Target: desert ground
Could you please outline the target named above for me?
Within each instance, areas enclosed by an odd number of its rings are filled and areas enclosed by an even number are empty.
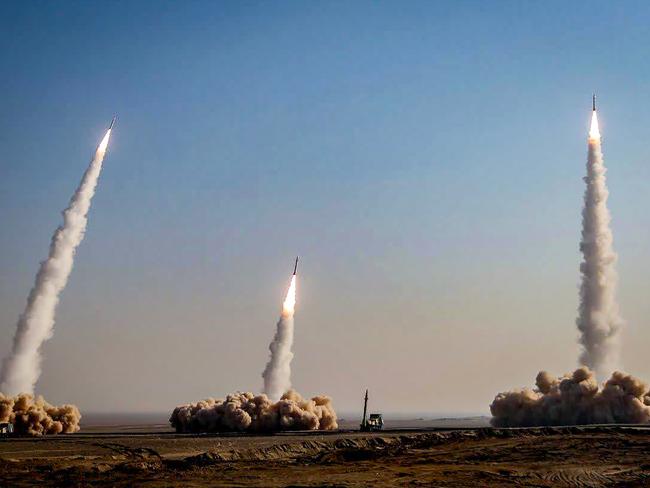
[[[352,430],[286,433],[265,436],[222,434],[200,435],[178,435],[161,425],[158,430],[120,429],[97,426],[79,434],[38,438],[0,438],[0,483],[4,486],[95,486],[202,487],[207,486],[302,487],[397,486],[526,486],[547,487],[570,486],[650,486],[650,426],[604,426],[514,429],[436,427],[413,429],[396,429],[373,433],[363,433]]]

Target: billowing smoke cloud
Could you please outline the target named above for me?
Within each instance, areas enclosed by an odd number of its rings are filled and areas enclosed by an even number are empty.
[[[580,358],[580,363],[594,370],[600,379],[604,379],[615,369],[620,368],[618,334],[623,322],[620,316],[616,296],[617,275],[615,267],[617,256],[613,249],[613,237],[610,227],[611,218],[607,205],[608,191],[606,185],[606,171],[601,150],[601,140],[598,124],[597,114],[594,109],[588,144],[588,155],[586,185],[582,223],[582,239],[580,245],[583,258],[580,268],[582,275],[579,312],[577,325],[581,334],[580,341],[584,349]]]
[[[72,269],[76,249],[83,239],[87,221],[87,215],[95,190],[111,132],[110,128],[98,147],[94,156],[67,208],[63,213],[64,222],[56,231],[51,241],[48,258],[42,262],[36,277],[35,284],[28,297],[26,308],[18,321],[11,354],[4,360],[0,381],[0,391],[10,395],[21,393],[33,393],[35,385],[41,373],[41,356],[40,351],[42,344],[52,336],[56,310],[60,294],[67,282]]]
[[[264,394],[256,396],[252,393],[239,393],[228,395],[225,400],[208,399],[192,404],[181,405],[175,408],[170,418],[170,422],[177,432],[224,432],[228,431],[243,432],[269,432],[299,430],[332,430],[338,428],[336,413],[329,397],[317,396],[310,400],[304,399],[291,389],[283,395],[279,401],[273,402]]]
[[[79,431],[79,423],[81,415],[77,407],[73,405],[53,406],[46,402],[41,395],[36,397],[29,394],[23,394],[13,397],[0,394],[0,422],[4,423],[8,422],[13,424],[15,434],[40,436],[46,434],[73,433]]]
[[[614,372],[600,389],[594,373],[586,367],[581,367],[569,375],[558,378],[553,377],[543,370],[537,376],[535,389],[523,389],[498,394],[490,406],[492,417],[491,422],[494,427],[505,427],[571,425],[610,423],[645,423],[650,421],[650,393],[646,384],[633,376],[620,372]]]
[[[264,381],[263,391],[271,400],[276,401],[286,392],[291,388],[291,363],[293,356],[292,350],[294,331],[294,311],[296,299],[296,274],[294,274],[286,297],[283,306],[281,317],[277,324],[276,333],[269,347],[271,355],[263,373],[262,374]]]

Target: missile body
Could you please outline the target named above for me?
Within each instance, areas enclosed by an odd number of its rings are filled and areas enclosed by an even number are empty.
[[[297,273],[298,257],[297,255],[295,262],[293,274],[295,276]]]
[[[596,97],[595,92],[592,97],[592,111],[596,111]]]
[[[109,127],[109,129],[110,131],[113,127],[116,120],[116,114],[113,118]]]

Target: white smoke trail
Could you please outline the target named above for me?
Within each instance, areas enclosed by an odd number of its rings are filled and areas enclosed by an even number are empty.
[[[35,284],[29,294],[25,310],[18,321],[11,354],[4,361],[1,375],[0,390],[7,395],[15,395],[21,393],[33,394],[34,387],[41,373],[41,345],[52,336],[56,310],[60,294],[67,282],[73,266],[75,250],[83,239],[87,222],[87,214],[93,197],[111,133],[109,128],[99,145],[93,158],[67,208],[63,213],[64,222],[56,231],[51,241],[48,258],[42,262],[36,277]]]
[[[271,356],[262,374],[264,381],[263,391],[273,402],[277,402],[281,397],[285,393],[291,389],[291,370],[290,366],[293,355],[292,351],[294,328],[294,311],[296,299],[296,275],[294,274],[286,297],[283,306],[281,317],[277,324],[276,333],[269,347]]]
[[[586,186],[584,200],[582,238],[580,245],[583,258],[580,268],[582,279],[580,294],[579,316],[576,322],[581,335],[580,342],[584,349],[581,354],[580,363],[595,371],[599,379],[603,380],[613,371],[619,367],[619,332],[623,324],[616,299],[617,274],[615,267],[617,256],[613,249],[613,236],[610,227],[611,218],[607,205],[608,191],[606,185],[606,171],[601,150],[601,139],[598,125],[597,112],[593,110],[588,145],[587,175],[584,179]]]
[[[647,385],[639,379],[619,371],[619,332],[624,323],[620,316],[616,296],[617,275],[615,267],[617,256],[613,249],[613,236],[610,227],[611,216],[607,207],[608,196],[599,129],[594,96],[594,107],[589,135],[587,170],[580,249],[583,255],[580,269],[582,276],[579,313],[576,323],[581,334],[580,342],[584,348],[579,359],[582,366],[571,373],[556,379],[543,370],[538,374],[535,389],[518,389],[498,394],[490,406],[492,426],[509,427],[606,423],[650,423],[650,392]]]

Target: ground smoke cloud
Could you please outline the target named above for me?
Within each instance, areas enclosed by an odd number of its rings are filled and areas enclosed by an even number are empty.
[[[73,266],[75,250],[83,239],[87,222],[87,214],[94,194],[111,131],[109,129],[98,147],[94,156],[67,208],[63,213],[64,222],[56,231],[51,241],[48,258],[42,262],[36,277],[35,284],[29,294],[25,310],[19,319],[13,342],[11,355],[4,360],[0,381],[0,390],[6,394],[33,393],[35,385],[41,373],[41,345],[52,336],[55,318],[55,313],[60,294],[67,282]]]
[[[614,372],[600,389],[594,373],[586,367],[581,367],[569,375],[557,379],[544,371],[538,374],[536,380],[536,389],[524,389],[498,394],[490,406],[492,415],[491,424],[496,427],[514,427],[616,423],[647,423],[650,419],[650,393],[646,384],[637,378],[621,372]]]
[[[28,394],[21,394],[14,397],[6,396],[0,393],[0,422],[4,423],[8,422],[13,424],[15,434],[40,436],[48,434],[71,433],[79,431],[79,423],[81,415],[77,407],[73,405],[53,406],[46,402],[41,395],[36,397]]]
[[[620,368],[618,333],[623,324],[616,299],[617,273],[615,267],[617,256],[613,249],[613,237],[610,227],[611,218],[607,205],[608,191],[606,185],[606,171],[601,150],[601,141],[596,110],[593,110],[588,143],[587,175],[584,179],[586,186],[582,219],[582,238],[580,244],[583,260],[580,267],[582,278],[580,297],[579,315],[577,325],[580,332],[580,342],[584,348],[580,358],[580,363],[594,370],[599,379],[603,380],[614,370]]]
[[[264,381],[263,392],[270,397],[271,400],[276,401],[280,399],[281,395],[290,390],[291,386],[291,363],[293,356],[292,350],[294,331],[294,313],[296,297],[296,275],[294,274],[286,297],[283,306],[281,317],[277,324],[276,333],[269,347],[271,356],[262,374]]]
[[[170,417],[170,422],[177,432],[195,433],[202,432],[269,432],[299,430],[332,430],[338,428],[336,413],[329,397],[317,396],[310,400],[304,399],[297,393],[291,390],[285,393],[279,401],[273,402],[264,394],[256,396],[252,393],[236,393],[227,396],[225,400],[209,399],[192,404],[181,405],[175,408]]]

